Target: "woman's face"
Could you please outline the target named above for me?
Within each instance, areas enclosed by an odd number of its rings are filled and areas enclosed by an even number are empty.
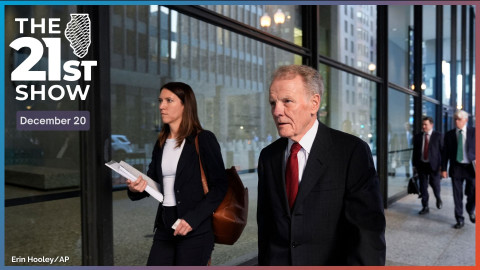
[[[160,93],[158,100],[159,100],[159,109],[161,114],[162,122],[171,126],[179,126],[182,120],[183,110],[184,110],[184,106],[182,102],[179,97],[169,90],[164,88],[163,88]]]

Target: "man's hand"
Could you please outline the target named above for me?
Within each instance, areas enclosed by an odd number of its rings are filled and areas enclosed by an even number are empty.
[[[145,180],[140,176],[139,176],[136,181],[132,181],[129,179],[127,179],[126,183],[127,183],[129,190],[133,192],[143,192],[145,189],[147,185],[147,181]]]
[[[447,178],[447,171],[442,171],[441,174],[442,179],[443,178]]]
[[[183,219],[180,219],[180,223],[177,226],[174,232],[174,236],[180,235],[184,236],[189,233],[192,229],[190,225]]]

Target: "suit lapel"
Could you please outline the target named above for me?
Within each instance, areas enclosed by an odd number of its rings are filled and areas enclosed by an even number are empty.
[[[467,137],[465,141],[466,144],[465,147],[468,153],[468,150],[470,146],[471,140],[474,139],[473,134],[473,129],[471,127],[467,127]]]
[[[307,161],[305,169],[299,186],[299,190],[297,196],[296,201],[294,205],[294,211],[297,206],[302,204],[302,202],[310,192],[312,188],[316,185],[318,181],[321,181],[323,175],[327,169],[326,162],[332,141],[330,136],[330,132],[328,128],[319,121],[319,127]]]
[[[458,146],[457,137],[457,129],[455,128],[451,134],[452,134],[451,137],[451,141],[453,142],[452,144],[454,147],[452,153],[454,153],[453,156],[454,157],[453,160],[456,160],[456,155]]]
[[[475,158],[475,144],[474,146],[475,140],[475,135],[472,127],[467,127],[467,134],[466,145],[466,149],[467,157],[471,160],[473,161]]]
[[[287,214],[287,216],[290,216],[290,210],[286,193],[285,176],[283,170],[285,160],[285,151],[288,144],[288,139],[284,138],[280,138],[279,146],[271,159],[270,165],[272,169],[274,185],[277,189],[277,192],[279,195],[283,209]]]
[[[159,183],[161,188],[161,192],[164,193],[163,184],[163,176],[162,165],[162,161],[163,155],[164,145],[160,146],[160,145],[157,146],[160,148],[158,158],[156,161],[155,168],[156,166],[156,172],[158,180],[157,182]],[[155,147],[157,147],[156,145]]]
[[[199,158],[198,157],[196,153],[195,144],[194,139],[195,141],[195,135],[191,135],[187,137],[186,137],[184,146],[179,159],[176,171],[175,180],[175,188],[180,187],[184,180],[185,180],[181,175],[186,164],[192,163],[193,161],[193,157]]]
[[[431,153],[433,142],[435,142],[437,134],[435,131],[432,131],[432,134],[430,138],[428,148],[429,148],[428,150],[429,156]]]

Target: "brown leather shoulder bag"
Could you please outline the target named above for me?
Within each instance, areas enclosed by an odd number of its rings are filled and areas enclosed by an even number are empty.
[[[248,188],[245,188],[234,166],[229,169],[226,169],[228,188],[225,197],[213,214],[213,229],[215,237],[215,243],[221,244],[232,245],[236,242],[242,233],[247,223],[248,211]],[[203,168],[199,152],[198,135],[196,135],[195,142],[196,150],[199,157],[200,166],[203,189],[206,195],[209,191],[206,177]]]

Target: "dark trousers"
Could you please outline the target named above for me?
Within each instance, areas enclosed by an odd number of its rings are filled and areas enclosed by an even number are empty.
[[[475,173],[472,164],[464,164],[454,163],[450,169],[450,176],[452,180],[454,202],[455,206],[455,217],[457,221],[464,221],[463,212],[463,194],[465,192],[467,198],[466,209],[467,213],[472,214],[475,210]],[[465,190],[463,193],[463,183],[465,182]]]
[[[429,198],[428,187],[429,183],[432,188],[435,197],[437,201],[441,200],[440,193],[441,189],[440,184],[441,177],[439,171],[433,171],[429,163],[420,162],[420,163],[417,169],[420,182],[420,190],[422,198],[422,207],[428,207]]]
[[[155,232],[154,238],[149,257],[148,256],[147,266],[205,266],[207,265],[214,247],[214,238],[213,231],[211,231],[197,235],[192,231],[185,236],[173,236],[174,230],[170,228],[177,219],[176,207],[164,207],[164,220],[165,226],[157,228]]]

